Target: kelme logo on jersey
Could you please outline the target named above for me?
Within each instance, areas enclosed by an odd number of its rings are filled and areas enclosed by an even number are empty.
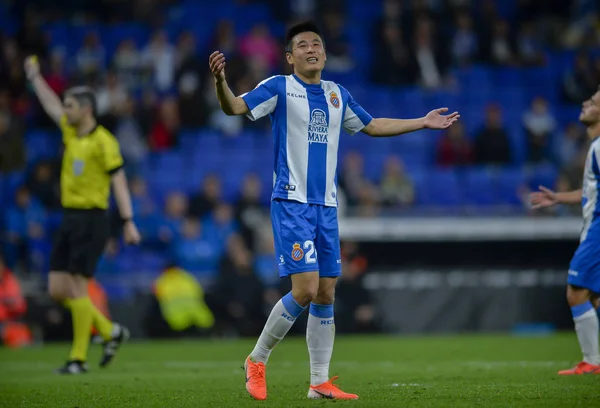
[[[304,252],[301,247],[299,243],[295,243],[293,246],[292,252],[291,253],[292,259],[296,261],[300,261],[303,257],[304,256]]]
[[[328,144],[328,125],[326,119],[326,115],[324,111],[320,109],[314,109],[311,114],[311,119],[308,128],[308,143],[321,143]]]
[[[340,104],[340,101],[338,96],[335,92],[331,92],[330,97],[330,102],[336,109],[339,108]]]
[[[75,176],[79,176],[82,175],[84,168],[84,162],[83,160],[75,159],[73,161],[73,173]]]

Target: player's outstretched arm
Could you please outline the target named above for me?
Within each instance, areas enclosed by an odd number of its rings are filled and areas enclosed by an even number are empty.
[[[581,189],[568,192],[561,192],[557,193],[543,186],[539,186],[540,191],[534,192],[530,194],[530,202],[533,209],[538,209],[550,207],[556,204],[580,204],[582,200],[582,191]]]
[[[63,111],[62,101],[60,99],[48,85],[40,73],[40,67],[36,56],[30,56],[25,59],[24,66],[27,78],[32,84],[35,92],[44,110],[52,119],[55,123],[59,124],[64,112]]]
[[[120,216],[124,223],[123,231],[125,242],[129,244],[138,244],[141,239],[140,234],[133,220],[133,212],[130,194],[124,169],[120,169],[113,174],[111,179],[116,202],[118,207]]]
[[[224,55],[218,51],[214,51],[209,58],[209,65],[215,80],[215,85],[217,97],[221,108],[224,113],[228,115],[242,115],[247,113],[249,109],[245,101],[240,97],[236,97],[228,86],[225,76],[225,67],[226,63]]]
[[[457,112],[447,115],[443,115],[449,108],[440,108],[431,111],[425,117],[414,119],[397,119],[377,118],[372,120],[363,130],[364,133],[374,137],[386,137],[399,135],[423,129],[446,129],[458,120],[460,116]]]

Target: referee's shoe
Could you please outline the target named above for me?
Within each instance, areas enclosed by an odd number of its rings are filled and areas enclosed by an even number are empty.
[[[113,335],[112,339],[103,342],[103,355],[100,363],[100,367],[106,367],[114,358],[118,350],[122,343],[126,342],[129,338],[130,334],[127,328],[117,323],[113,323]]]

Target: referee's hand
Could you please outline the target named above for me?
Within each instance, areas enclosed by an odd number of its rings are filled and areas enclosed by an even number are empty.
[[[136,245],[140,243],[141,237],[136,225],[133,221],[127,221],[123,227],[124,240],[126,244],[131,244]]]

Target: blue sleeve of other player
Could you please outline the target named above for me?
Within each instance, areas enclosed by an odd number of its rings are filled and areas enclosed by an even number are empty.
[[[241,96],[246,103],[249,110],[246,116],[250,119],[254,121],[272,113],[275,109],[277,104],[279,94],[278,89],[280,80],[280,76],[273,76],[261,82],[251,91],[242,95]]]
[[[338,85],[342,93],[342,99],[346,102],[343,122],[342,126],[349,134],[353,135],[358,132],[359,132],[373,120],[372,116],[368,113],[357,103],[346,89]]]

